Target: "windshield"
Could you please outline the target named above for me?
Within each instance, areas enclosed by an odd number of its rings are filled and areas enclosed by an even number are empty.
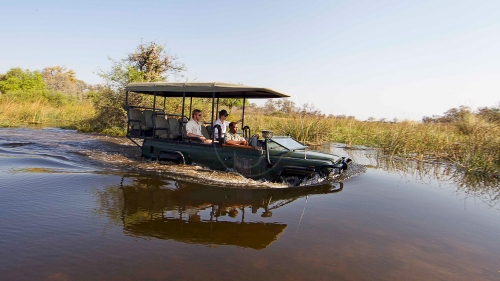
[[[271,143],[274,142],[280,146],[284,147],[290,150],[298,150],[307,148],[308,147],[304,145],[290,137],[275,137],[271,139]],[[270,148],[277,148],[277,145],[273,145],[275,146],[270,146]]]

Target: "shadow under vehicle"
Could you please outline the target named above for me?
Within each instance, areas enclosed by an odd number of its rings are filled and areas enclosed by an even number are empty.
[[[123,197],[121,214],[117,215],[122,221],[125,233],[130,236],[171,240],[191,244],[214,245],[229,245],[260,250],[266,248],[280,236],[288,225],[271,220],[273,211],[298,199],[315,194],[326,194],[340,192],[343,188],[343,183],[337,183],[333,185],[311,186],[300,188],[260,189],[246,189],[217,187],[155,179],[148,177],[133,177],[121,182],[120,188],[123,193]],[[111,207],[116,204],[104,204]],[[102,196],[109,199],[109,195]]]
[[[200,164],[214,170],[227,171],[235,171],[248,178],[276,182],[283,182],[292,186],[305,185],[312,181],[321,181],[332,177],[347,169],[351,160],[350,158],[309,150],[307,146],[289,136],[273,136],[272,131],[261,131],[261,139],[257,139],[257,134],[252,135],[250,127],[244,125],[245,105],[246,99],[262,99],[285,98],[289,96],[270,89],[218,82],[204,83],[199,82],[182,83],[153,82],[155,83],[129,83],[126,88],[126,108],[128,112],[127,137],[142,149],[142,156],[149,159],[169,161],[181,164]],[[249,146],[227,144],[219,126],[212,127],[219,105],[219,98],[243,99],[242,133],[244,138],[248,140]],[[193,98],[200,98],[211,100],[212,105],[211,122],[202,127],[202,132],[205,137],[212,140],[212,144],[205,144],[197,138],[187,137],[185,127],[191,112]],[[166,98],[182,98],[182,109],[180,113],[166,111]],[[133,103],[138,95],[153,96],[153,108],[140,107]],[[189,100],[189,108],[185,105]]]

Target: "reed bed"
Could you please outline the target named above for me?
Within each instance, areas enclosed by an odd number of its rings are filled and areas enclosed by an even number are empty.
[[[409,121],[395,123],[359,121],[351,118],[337,118],[314,114],[295,114],[285,116],[272,116],[260,114],[248,114],[245,119],[245,125],[249,125],[253,133],[259,132],[263,130],[272,130],[275,135],[289,135],[304,143],[314,145],[329,142],[345,143],[349,147],[360,145],[378,148],[386,155],[427,161],[444,160],[449,161],[459,168],[473,174],[490,175],[500,178],[500,128],[498,123],[488,122],[472,115],[458,122],[450,123],[424,123]],[[92,132],[98,127],[95,123],[97,114],[94,105],[87,100],[73,101],[61,103],[52,101],[42,98],[21,99],[10,96],[0,96],[0,127],[9,127],[38,124],[46,126],[52,126],[77,129],[81,131]],[[100,133],[119,135],[123,135],[125,124],[121,127],[100,129]],[[119,121],[126,117],[122,109],[113,117],[109,111],[105,111],[105,119],[115,118]]]
[[[69,128],[76,128],[76,125],[84,120],[89,118],[95,114],[93,106],[90,102],[84,101],[60,105],[51,103],[43,99],[25,100],[21,100],[9,97],[2,97],[0,100],[0,127],[15,127],[29,125],[39,125],[60,127]]]
[[[277,135],[289,135],[302,142],[313,144],[317,144],[325,142],[335,142],[344,143],[348,146],[361,145],[379,148],[387,155],[427,161],[446,160],[454,163],[457,167],[470,173],[494,175],[500,178],[500,129],[498,124],[486,122],[474,116],[457,123],[424,123],[409,121],[395,123],[375,122],[365,122],[352,119],[328,118],[312,115],[306,115],[302,116],[297,114],[284,118],[258,115],[248,118],[248,125],[257,132],[264,129],[271,130]]]

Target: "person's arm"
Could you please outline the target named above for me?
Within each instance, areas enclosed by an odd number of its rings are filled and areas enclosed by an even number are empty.
[[[247,145],[249,144],[245,141],[247,140],[241,140],[237,139],[234,135],[230,133],[226,133],[226,141],[225,143],[229,145]]]
[[[196,124],[190,123],[188,122],[186,125],[186,134],[188,137],[197,138],[201,140],[202,141],[206,141],[206,139],[203,135],[199,135],[195,133],[194,133]]]
[[[238,140],[240,143],[240,145],[244,145],[247,146],[248,144],[248,142],[242,137],[240,137],[240,140]]]
[[[230,140],[226,140],[226,144],[231,145],[247,145],[246,141],[242,141]]]
[[[187,135],[188,137],[197,138],[203,141],[207,140],[206,139],[204,136],[195,134],[193,133],[187,133]]]

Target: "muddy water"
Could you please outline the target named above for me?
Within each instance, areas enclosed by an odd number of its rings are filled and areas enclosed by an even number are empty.
[[[397,161],[377,157],[374,150],[345,150],[339,145],[329,145],[320,149],[351,157],[366,168],[366,172],[339,180],[301,188],[290,188],[277,184],[252,181],[235,174],[215,172],[199,166],[178,166],[162,165],[141,159],[137,148],[124,139],[98,136],[57,129],[0,129],[0,280],[192,280],[495,280],[500,280],[500,188],[497,182],[479,179],[458,173],[450,167],[436,163]]]

